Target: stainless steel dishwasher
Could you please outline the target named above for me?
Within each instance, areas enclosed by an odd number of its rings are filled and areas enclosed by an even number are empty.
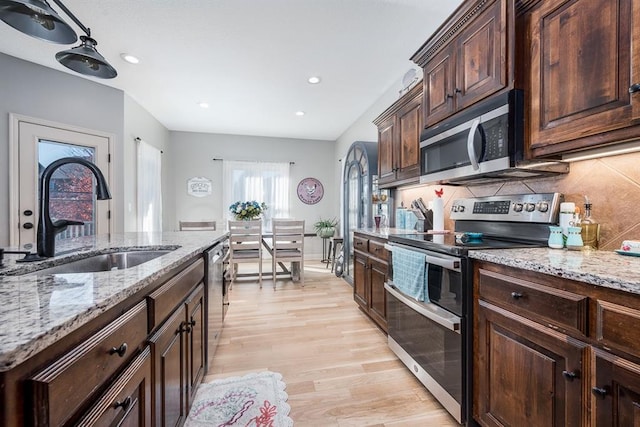
[[[206,286],[205,294],[208,302],[206,315],[208,320],[206,323],[207,345],[206,351],[207,371],[212,363],[222,330],[224,318],[228,304],[228,299],[225,278],[224,260],[226,252],[226,248],[223,242],[220,242],[205,251],[206,269]]]

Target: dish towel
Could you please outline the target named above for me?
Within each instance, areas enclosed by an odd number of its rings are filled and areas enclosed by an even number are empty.
[[[429,300],[427,292],[426,280],[427,278],[426,259],[425,255],[419,252],[397,247],[393,247],[392,256],[393,278],[393,283],[397,289],[405,294],[414,298],[419,301],[428,302]]]

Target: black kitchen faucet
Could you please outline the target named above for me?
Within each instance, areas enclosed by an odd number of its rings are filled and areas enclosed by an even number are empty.
[[[90,161],[81,158],[73,157],[67,157],[56,160],[45,168],[40,179],[40,191],[39,220],[37,232],[37,251],[39,256],[44,257],[53,257],[55,254],[55,236],[66,229],[70,225],[83,225],[85,222],[62,219],[52,221],[50,214],[50,183],[53,173],[60,167],[66,164],[79,164],[85,166],[93,173],[96,178],[97,183],[96,188],[96,196],[98,200],[112,199],[106,180],[98,167]]]

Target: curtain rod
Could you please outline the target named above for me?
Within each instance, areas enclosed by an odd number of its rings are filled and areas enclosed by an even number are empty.
[[[138,142],[138,143],[143,141],[140,137],[136,137],[135,136],[134,141]],[[164,153],[163,150],[159,150],[162,155]]]
[[[237,161],[252,162],[259,163],[263,161],[253,160],[234,160]],[[211,160],[216,161],[224,161],[224,159],[220,158],[214,158]],[[291,165],[295,165],[295,163],[296,162],[292,161],[287,162]],[[276,162],[266,162],[269,163],[278,163]]]

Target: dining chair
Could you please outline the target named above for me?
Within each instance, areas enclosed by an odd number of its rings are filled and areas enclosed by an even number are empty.
[[[304,238],[305,220],[274,219],[272,226],[273,235],[272,240],[272,270],[274,291],[276,288],[276,267],[278,263],[285,262],[299,263],[300,278],[302,286],[304,286]],[[290,270],[294,271],[293,264]]]
[[[237,264],[242,263],[258,263],[259,267],[259,280],[260,288],[262,288],[262,220],[255,220],[251,221],[228,221],[229,237],[229,263],[231,267],[231,284],[235,281],[238,269]]]
[[[216,221],[179,221],[179,231],[197,231],[212,230],[216,230]]]

